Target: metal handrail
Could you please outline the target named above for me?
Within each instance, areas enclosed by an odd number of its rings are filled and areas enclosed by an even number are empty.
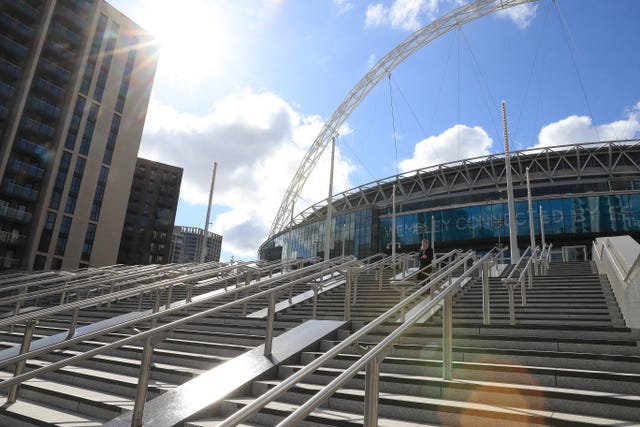
[[[515,303],[514,286],[520,283],[521,299],[521,306],[527,306],[526,292],[527,286],[530,288],[533,286],[533,266],[535,261],[538,248],[532,249],[529,245],[507,277],[502,279],[503,284],[508,288],[508,294],[510,321],[511,326],[516,324],[515,311]],[[512,277],[517,270],[520,271],[517,280]],[[525,287],[525,280],[524,282],[525,273],[528,277],[528,285]],[[526,260],[523,267],[518,266]]]
[[[210,270],[188,275],[183,275],[170,278],[149,284],[143,284],[136,287],[122,290],[107,294],[67,303],[30,312],[16,315],[5,319],[0,319],[0,328],[18,323],[25,322],[32,320],[38,320],[39,318],[68,311],[74,309],[80,309],[135,296],[151,292],[157,289],[163,289],[169,286],[178,285],[184,285],[184,281],[191,281],[205,278],[213,274],[217,274],[219,270]]]
[[[346,339],[271,389],[259,396],[250,404],[245,406],[221,422],[218,426],[234,426],[256,413],[262,408],[339,354],[341,352],[357,344],[359,340],[400,311],[428,292],[432,286],[449,277],[454,270],[461,266],[465,266],[467,262],[476,258],[472,250],[459,255],[459,259],[437,274],[425,285],[375,319],[369,322],[362,328],[353,333]],[[373,361],[378,362],[377,358],[385,352],[401,334],[411,327],[420,319],[445,300],[451,302],[451,297],[474,271],[478,269],[486,259],[495,255],[493,249],[474,264],[433,299],[423,307],[415,312],[408,320],[377,345],[371,349],[348,369],[278,425],[291,425],[307,415],[340,387],[366,364]],[[443,374],[447,376],[451,374],[450,350],[444,365]],[[368,424],[365,420],[365,425],[376,425],[375,421]],[[448,354],[443,348],[443,355]],[[365,394],[365,405],[368,400]]]
[[[0,382],[0,389],[11,387],[9,395],[14,399],[17,394],[17,387],[24,381],[98,355],[133,342],[144,340],[143,362],[140,367],[140,372],[132,425],[138,425],[141,420],[151,364],[152,347],[163,340],[168,332],[193,321],[266,296],[269,302],[269,313],[274,314],[275,294],[302,283],[308,282],[310,278],[322,277],[335,270],[347,266],[357,266],[362,264],[356,259],[352,257],[344,259],[342,263],[332,260],[304,268],[288,274],[289,278],[298,277],[297,279],[278,285],[283,277],[275,278],[236,288],[205,298],[160,309],[160,289],[155,289],[155,298],[154,309],[152,313],[73,338],[34,350],[26,351],[30,346],[30,341],[25,339],[18,355],[6,359],[0,362],[0,366],[15,364],[19,367],[12,378]],[[25,373],[21,372],[25,361],[57,349],[61,349],[86,340],[95,338],[143,322],[150,322],[152,326],[148,330],[104,345],[100,347]],[[248,290],[252,289],[258,291],[252,295],[246,295],[235,300],[158,326],[156,322],[161,317],[224,297]],[[273,314],[268,320],[265,349],[270,349],[273,334]],[[30,329],[36,322],[32,320],[26,323]]]
[[[27,353],[0,360],[0,367],[13,364],[23,360],[37,357],[50,351],[61,349],[85,340],[94,338],[141,323],[148,322],[181,311],[231,295],[251,289],[259,290],[269,285],[268,281],[274,283],[283,279],[283,276],[275,279],[231,289],[224,293],[183,303],[132,319],[79,336],[70,338],[62,342],[30,351]],[[311,278],[326,275],[328,270],[334,270],[333,268],[320,270],[310,274],[305,274],[321,264],[314,266],[307,267],[307,271],[299,270],[288,276],[302,276],[290,282],[260,291],[255,294],[243,297],[234,301],[193,314],[123,339],[97,349],[98,353],[92,355],[101,353],[100,349],[114,348],[155,334],[154,330],[158,329],[158,333],[189,322],[227,308],[262,297],[270,293],[283,290],[290,286],[294,286],[307,281]],[[13,383],[22,382],[17,377],[0,382],[0,390]],[[346,264],[356,264],[355,260],[349,260]],[[30,375],[26,380],[37,375]],[[21,376],[28,376],[30,372]],[[75,360],[83,360],[84,357]],[[67,366],[65,364],[58,367]],[[120,343],[120,345],[111,345]]]

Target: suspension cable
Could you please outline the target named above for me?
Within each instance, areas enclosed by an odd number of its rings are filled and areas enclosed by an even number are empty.
[[[393,99],[391,81],[391,73],[388,74],[388,79],[390,98],[391,114],[393,133],[394,146],[395,156],[395,161],[396,175],[399,175],[398,162],[397,137],[396,136],[395,119],[394,114]]]
[[[513,139],[515,140],[518,133],[519,127],[524,110],[525,100],[527,99],[529,90],[533,79],[535,69],[535,65],[537,62],[542,49],[542,43],[545,38],[549,15],[550,7],[549,5],[545,10],[542,27],[540,32],[540,36],[537,44],[526,85],[523,99],[515,124],[513,135]],[[540,86],[538,89],[538,97],[535,109],[533,125],[533,129],[535,129],[539,114],[540,101],[542,90]],[[543,71],[546,63],[546,55],[543,55],[541,66],[541,71],[539,74],[541,77],[541,82],[544,75]]]
[[[404,101],[421,131],[423,135],[423,138],[427,138],[428,136],[426,131],[419,119],[419,118],[411,106],[407,98],[401,89],[396,80],[391,77],[392,82],[402,97]],[[433,151],[437,158],[439,163],[445,163],[441,159],[437,151],[434,146],[430,147]]]
[[[580,74],[574,52],[575,49],[571,39],[569,30],[563,15],[562,14],[559,7],[558,2],[554,1],[554,4],[558,13],[559,19],[560,17],[561,28],[569,49],[570,54],[571,58],[582,92],[589,114],[594,121],[594,125],[593,127],[598,141],[601,141],[600,134],[599,136],[598,128],[595,124],[595,118],[587,96],[583,81]]]

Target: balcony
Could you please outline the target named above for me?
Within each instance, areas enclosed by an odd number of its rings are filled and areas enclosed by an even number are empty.
[[[64,96],[65,92],[63,88],[43,78],[39,77],[35,79],[35,81],[33,85],[37,90],[46,95],[56,99],[61,100]]]
[[[52,139],[55,134],[55,128],[43,123],[27,117],[23,117],[21,124],[21,129],[32,132],[40,136],[43,136],[48,139]]]
[[[58,40],[71,41],[74,46],[79,46],[82,44],[82,40],[80,36],[76,33],[70,30],[56,21],[53,24],[51,30],[52,33]]]
[[[46,102],[41,99],[33,97],[29,97],[27,104],[29,110],[40,113],[42,115],[54,120],[56,120],[60,117],[61,109],[51,104]]]
[[[68,61],[74,57],[74,53],[63,46],[60,42],[50,41],[45,48],[45,52],[48,56],[52,57],[57,60],[61,60]]]
[[[71,76],[71,72],[59,65],[48,59],[43,57],[39,63],[41,70],[45,71],[49,75],[56,78],[57,80],[61,80],[67,82]]]
[[[12,181],[5,181],[0,187],[0,191],[6,194],[26,201],[33,202],[37,199],[38,192],[28,187],[20,185]]]
[[[85,24],[86,18],[76,13],[72,10],[62,5],[59,5],[57,14],[61,19],[72,27],[78,30],[82,30]]]
[[[8,169],[11,171],[31,178],[40,179],[44,176],[44,169],[32,164],[21,161],[14,158],[10,158],[8,164]]]
[[[5,204],[6,205],[0,205],[0,217],[4,220],[8,220],[21,223],[30,223],[32,218],[32,213],[28,212],[23,209],[18,209],[12,208]]]
[[[24,246],[26,240],[26,236],[22,235],[17,232],[0,231],[0,243],[8,244],[16,246]]]
[[[31,19],[32,21],[37,19],[38,15],[38,10],[34,8],[24,1],[11,1],[6,4],[14,9],[13,10],[22,16]]]
[[[0,269],[19,269],[20,267],[20,260],[15,258],[5,256],[1,256],[3,257],[0,257]]]
[[[8,52],[15,58],[21,60],[25,58],[28,52],[28,48],[20,43],[10,38],[0,34],[0,47],[4,48]]]
[[[11,78],[14,80],[18,80],[22,76],[23,72],[21,68],[13,63],[5,59],[0,57],[0,72],[6,76]]]
[[[32,142],[22,137],[17,137],[13,147],[22,153],[32,155],[42,161],[46,160],[49,155],[49,150],[45,147]]]
[[[0,82],[0,98],[8,98],[12,97],[15,91],[15,88],[11,85]],[[0,63],[0,67],[2,66]]]
[[[0,14],[0,25],[5,33],[11,33],[17,35],[23,39],[32,39],[34,35],[34,29],[11,16],[6,14]]]

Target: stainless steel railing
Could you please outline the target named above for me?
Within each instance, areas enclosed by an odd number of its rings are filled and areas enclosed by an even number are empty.
[[[9,388],[10,403],[16,399],[19,385],[23,382],[49,372],[54,371],[134,342],[144,341],[144,348],[137,389],[132,425],[140,425],[147,390],[153,347],[159,344],[174,329],[204,317],[259,299],[267,299],[269,313],[266,326],[265,353],[269,351],[273,336],[275,304],[278,294],[286,292],[289,287],[296,286],[318,277],[333,277],[336,272],[362,267],[362,263],[352,257],[344,257],[301,268],[277,277],[245,284],[211,296],[170,304],[163,308],[161,304],[163,293],[167,296],[172,286],[179,284],[176,278],[150,285],[148,291],[153,292],[154,300],[153,308],[150,313],[93,331],[89,331],[78,336],[71,334],[63,341],[31,350],[31,336],[37,320],[43,316],[62,312],[72,308],[76,309],[87,304],[93,305],[97,301],[82,301],[39,311],[37,315],[25,315],[15,316],[21,319],[7,319],[2,321],[4,326],[22,321],[25,325],[24,338],[17,355],[8,357],[0,361],[0,366],[15,365],[14,374],[12,378],[0,382],[0,389]],[[131,328],[138,324],[151,325],[148,330],[118,340],[75,356],[23,373],[25,361],[87,340],[96,338],[118,330]],[[156,324],[159,319],[179,312],[197,309],[201,305],[242,293],[246,295],[229,302],[220,301],[220,305],[211,308],[207,308],[161,325]],[[207,272],[200,272],[188,276],[192,282],[200,278],[207,277]],[[244,293],[250,289],[256,293],[250,295]],[[120,297],[124,297],[125,291],[120,291]],[[103,296],[99,301],[106,301]]]
[[[445,280],[451,281],[449,285],[425,305],[415,312],[395,330],[375,346],[367,351],[345,371],[306,402],[278,425],[283,426],[293,426],[303,419],[355,375],[361,369],[365,368],[365,394],[364,425],[370,427],[377,426],[378,379],[379,365],[399,338],[420,319],[439,306],[443,305],[443,378],[451,379],[452,372],[452,297],[464,284],[471,275],[479,270],[484,262],[499,255],[500,250],[494,249],[478,260],[472,251],[458,254],[457,258],[443,269],[434,274],[430,280],[409,296],[363,327],[322,355],[247,405],[217,425],[227,427],[234,426],[256,413],[275,399],[343,351],[357,345],[360,339],[416,301],[426,296],[431,287]],[[460,267],[464,267],[464,272],[453,280],[450,275]]]

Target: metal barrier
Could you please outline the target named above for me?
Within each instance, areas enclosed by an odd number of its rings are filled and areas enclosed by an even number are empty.
[[[71,326],[66,340],[30,351],[31,333],[37,319],[43,316],[45,311],[48,315],[83,307],[88,301],[81,301],[82,304],[72,303],[49,310],[45,309],[38,311],[37,315],[25,315],[15,316],[21,319],[7,319],[0,322],[4,326],[20,322],[27,322],[23,341],[18,355],[0,361],[0,366],[17,365],[12,378],[0,382],[0,389],[11,387],[10,394],[15,399],[20,384],[25,381],[137,341],[143,341],[144,347],[132,422],[132,426],[140,426],[146,396],[153,348],[166,338],[172,330],[199,319],[248,302],[262,298],[267,298],[269,314],[266,327],[265,354],[270,347],[273,336],[273,316],[276,297],[279,292],[287,291],[289,287],[307,283],[310,279],[327,276],[341,270],[362,266],[361,262],[352,257],[345,257],[338,259],[334,259],[289,272],[279,277],[244,285],[206,298],[170,305],[161,310],[162,294],[175,284],[173,279],[167,282],[148,286],[147,292],[153,292],[154,302],[152,312],[126,321],[75,337],[72,332],[76,325]],[[22,372],[26,360],[88,340],[96,338],[118,330],[132,327],[137,324],[151,325],[149,330],[103,345],[103,346],[27,372]],[[200,305],[243,292],[251,288],[255,293],[215,307],[206,309],[167,323],[157,325],[158,319],[180,311],[192,309]],[[190,280],[208,276],[212,272],[201,272],[193,274]],[[98,299],[94,298],[89,305],[95,305]],[[77,320],[77,311],[73,316]]]
[[[446,287],[427,304],[415,312],[395,330],[376,345],[368,350],[346,370],[281,422],[277,426],[289,426],[296,425],[362,369],[366,369],[365,392],[364,426],[369,427],[377,426],[378,413],[377,409],[378,395],[379,365],[389,353],[400,336],[436,307],[443,305],[443,377],[450,380],[452,376],[452,297],[473,273],[479,270],[483,264],[498,255],[499,251],[494,249],[478,260],[473,252],[460,253],[456,259],[409,296],[335,346],[324,354],[257,398],[251,403],[222,421],[217,425],[228,427],[234,426],[256,413],[265,406],[346,349],[357,346],[360,339],[394,316],[404,308],[426,295],[434,285],[444,280],[450,280],[451,273],[460,267],[466,268],[464,272]],[[467,262],[474,262],[468,268]]]

